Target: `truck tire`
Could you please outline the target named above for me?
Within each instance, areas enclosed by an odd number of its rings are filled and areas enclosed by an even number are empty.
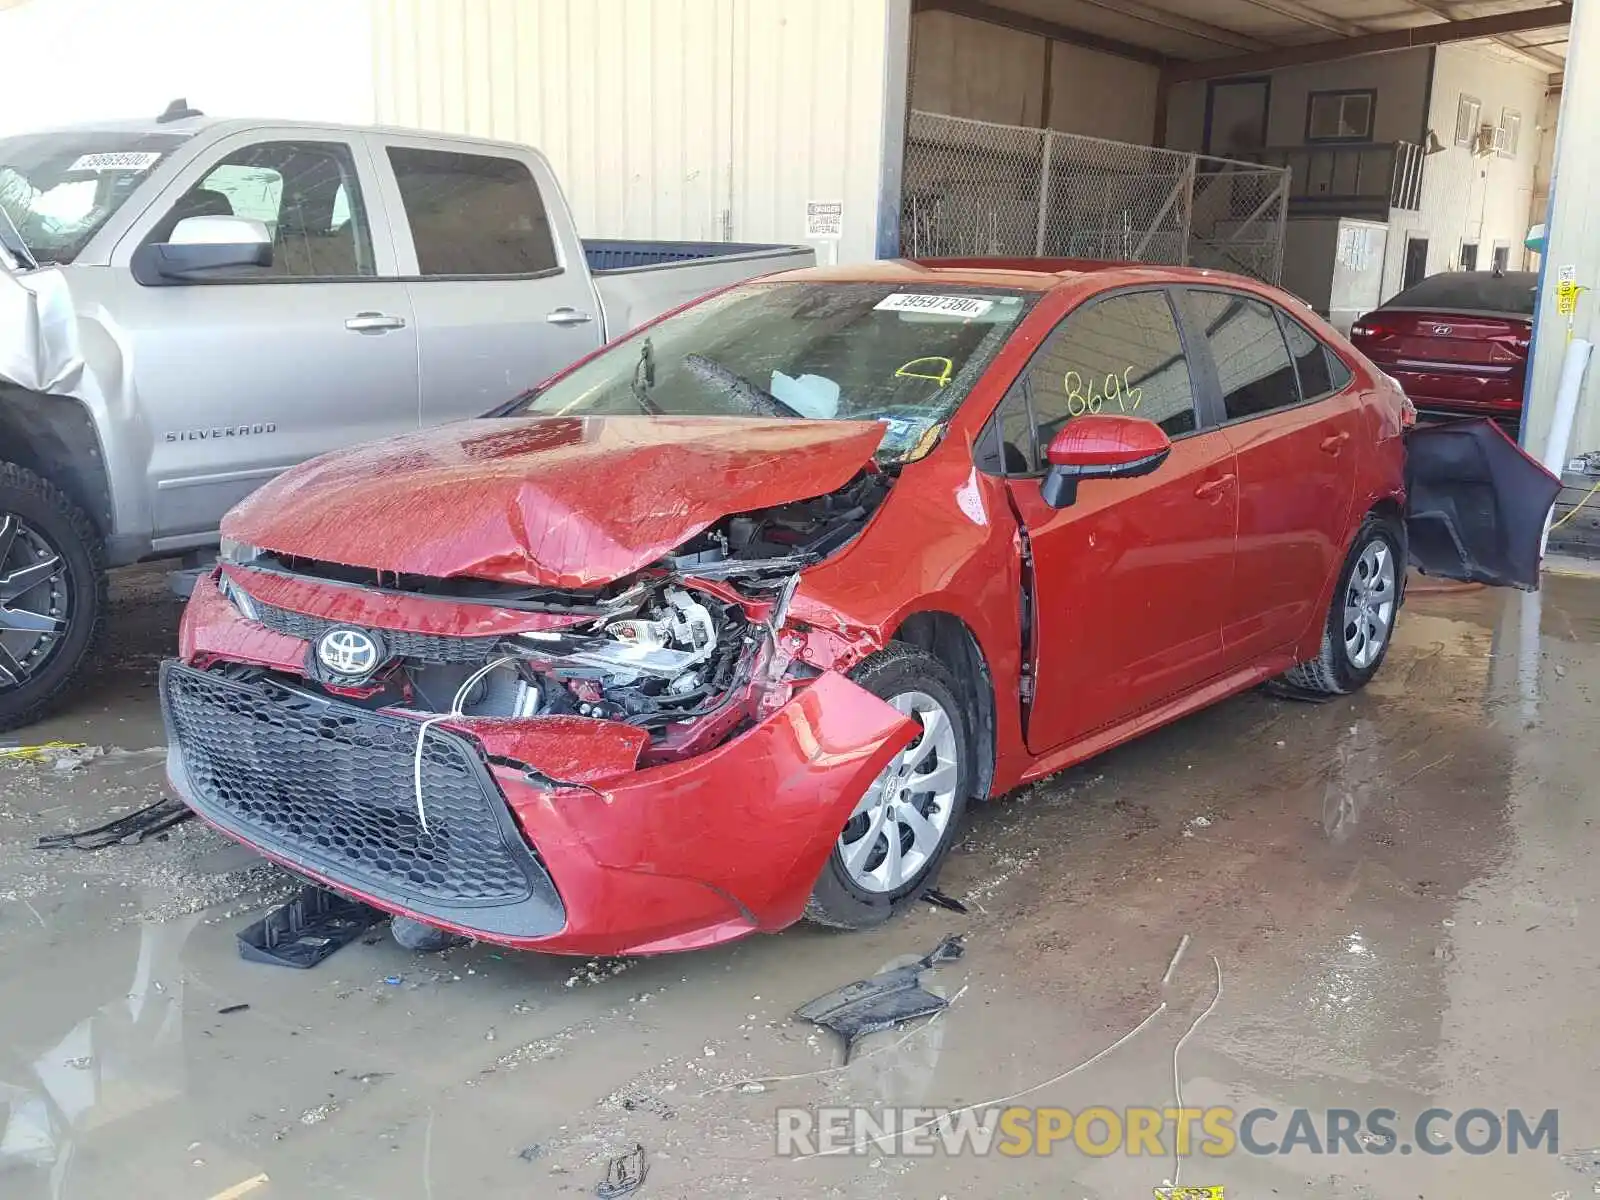
[[[70,692],[102,635],[108,603],[104,546],[88,515],[62,489],[28,469],[0,460],[0,732],[28,725],[46,714]]]

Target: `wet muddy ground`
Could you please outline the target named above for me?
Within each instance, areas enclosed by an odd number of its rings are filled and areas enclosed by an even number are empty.
[[[803,927],[710,952],[644,961],[588,963],[470,947],[414,958],[377,931],[305,973],[240,960],[233,936],[295,885],[195,822],[154,843],[90,853],[30,849],[38,835],[88,825],[158,798],[162,785],[153,668],[172,643],[176,608],[153,571],[118,578],[111,663],[98,689],[26,739],[82,742],[105,752],[87,761],[0,763],[0,1195],[9,1200],[547,1197],[594,1195],[608,1157],[642,1144],[651,1164],[639,1197],[1130,1198],[1173,1178],[1172,1160],[1124,1154],[910,1158],[881,1151],[795,1161],[775,1156],[776,1110],[841,1105],[958,1107],[1030,1089],[1116,1048],[1022,1102],[1071,1108],[1176,1105],[1254,1109],[1395,1109],[1402,1145],[1425,1109],[1558,1110],[1562,1153],[1600,1145],[1596,799],[1600,799],[1600,584],[1555,577],[1537,599],[1490,591],[1413,597],[1385,672],[1366,695],[1317,707],[1249,694],[975,813],[941,884],[972,909],[964,916],[931,907],[876,933],[843,936]],[[1549,1154],[1381,1154],[1364,1153],[1236,1155],[1184,1162],[1181,1183],[1225,1185],[1227,1197],[1572,1197],[1600,1192],[1590,1160]],[[966,935],[967,957],[925,977],[953,1005],[916,1028],[874,1035],[845,1070],[835,1036],[792,1020],[793,1008],[821,992],[923,954],[949,932]],[[1283,1121],[1257,1129],[1258,1141],[1282,1138]]]

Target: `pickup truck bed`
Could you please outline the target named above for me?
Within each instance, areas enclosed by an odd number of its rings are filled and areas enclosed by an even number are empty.
[[[654,317],[691,300],[749,278],[814,265],[813,252],[807,247],[711,242],[584,240],[582,244],[602,309],[606,336],[615,337]]]

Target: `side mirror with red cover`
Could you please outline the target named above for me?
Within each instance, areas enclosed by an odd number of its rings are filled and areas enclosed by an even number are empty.
[[[1066,508],[1075,502],[1078,482],[1089,479],[1131,478],[1146,475],[1158,469],[1171,452],[1171,441],[1159,425],[1147,419],[1123,415],[1089,414],[1071,419],[1052,439],[1045,453],[1049,468],[1042,487],[1043,499],[1054,508]]]

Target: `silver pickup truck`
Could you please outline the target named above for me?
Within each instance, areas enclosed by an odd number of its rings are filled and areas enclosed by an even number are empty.
[[[33,720],[76,678],[105,619],[105,568],[156,557],[201,554],[216,545],[221,515],[284,468],[324,452],[404,430],[481,414],[647,319],[725,284],[813,262],[804,247],[582,240],[547,160],[526,146],[400,130],[210,119],[178,102],[154,121],[104,124],[0,139],[0,731]]]

